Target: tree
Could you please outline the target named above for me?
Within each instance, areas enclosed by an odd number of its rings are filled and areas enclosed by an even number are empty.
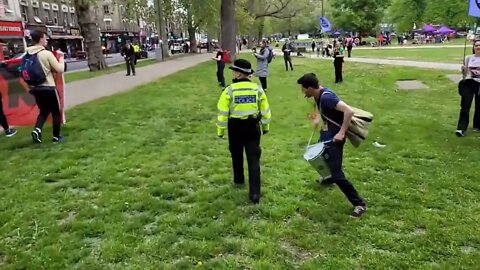
[[[394,0],[391,4],[386,13],[388,18],[390,22],[396,25],[396,30],[399,32],[408,32],[412,30],[414,25],[421,26],[422,24],[422,20],[427,4],[427,0]]]
[[[236,59],[236,36],[237,32],[236,13],[236,0],[221,0],[221,36],[222,48],[230,51],[230,56],[232,60]]]
[[[390,1],[382,0],[331,0],[331,5],[334,11],[333,14],[334,16],[333,21],[336,26],[344,30],[353,31],[357,31],[363,33],[371,33],[376,31],[382,18],[383,18],[384,10],[388,5]]]
[[[213,18],[218,16],[218,9],[220,2],[216,0],[179,0],[179,4],[185,11],[187,26],[188,31],[191,50],[193,52],[197,52],[197,47],[195,34],[201,27],[205,27],[208,25],[212,25],[217,21]]]
[[[169,53],[168,42],[165,24],[165,19],[164,12],[165,2],[162,0],[155,0],[155,7],[158,25],[157,23],[158,29],[157,28],[159,39],[161,43],[162,54],[164,58],[169,57]]]
[[[94,3],[90,0],[74,0],[74,4],[77,11],[77,17],[81,32],[84,39],[87,56],[88,64],[90,71],[94,71],[101,70],[107,68],[107,65],[104,58],[102,51],[100,39],[100,32],[98,27],[96,18],[94,10]]]

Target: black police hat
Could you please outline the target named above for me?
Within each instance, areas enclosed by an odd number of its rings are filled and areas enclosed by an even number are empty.
[[[247,60],[243,59],[236,59],[231,67],[228,67],[232,70],[240,72],[247,75],[250,75],[254,73],[254,71],[251,67],[251,63]]]

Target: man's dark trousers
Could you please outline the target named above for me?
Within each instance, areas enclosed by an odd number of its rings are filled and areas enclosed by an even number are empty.
[[[134,61],[135,63],[135,58],[136,57],[133,56],[125,58],[126,63],[127,67],[127,75],[130,75],[132,70],[133,74],[134,76],[135,74],[135,66]]]
[[[346,178],[342,168],[343,159],[343,155],[344,141],[339,143],[331,143],[326,146],[325,152],[325,156],[327,164],[330,170],[332,176],[327,180],[336,184],[345,195],[350,202],[354,206],[364,206],[366,205],[364,201],[360,196],[357,191],[354,187]]]
[[[261,149],[260,145],[261,133],[260,125],[258,119],[251,119],[243,120],[230,118],[228,124],[229,147],[231,154],[234,178],[234,183],[239,184],[243,184],[245,180],[244,176],[243,157],[244,148],[246,153],[248,166],[249,178],[249,184],[250,198],[254,195],[260,196],[260,187],[261,183],[260,178],[260,165]]]
[[[6,117],[3,110],[2,96],[0,93],[0,126],[5,130],[7,130],[9,127]]]
[[[286,69],[288,72],[288,64],[290,65],[290,69],[293,70],[293,64],[292,66],[291,56],[287,55],[284,55],[284,60]]]
[[[217,80],[219,84],[223,87],[225,87],[225,82],[224,73],[225,63],[221,62],[223,61],[218,61],[217,64]]]
[[[480,97],[479,93],[480,89],[480,83],[472,79],[466,79],[464,85],[459,93],[461,96],[461,109],[458,122],[457,129],[458,130],[466,131],[468,127],[469,123],[470,110],[473,100],[475,100],[475,106],[473,122],[473,127],[480,130]]]

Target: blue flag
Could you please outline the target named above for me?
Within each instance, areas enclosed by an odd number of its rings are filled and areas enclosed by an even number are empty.
[[[327,32],[331,32],[332,30],[332,26],[329,20],[325,17],[322,17],[320,16],[318,17],[322,32],[323,33]]]
[[[471,16],[476,17],[480,17],[480,0],[470,0],[469,9],[468,15]]]

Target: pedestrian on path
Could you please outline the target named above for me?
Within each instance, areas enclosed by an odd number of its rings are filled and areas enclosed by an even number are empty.
[[[134,77],[136,75],[135,70],[135,64],[134,66],[135,60],[135,51],[133,47],[130,42],[128,40],[124,48],[122,49],[121,56],[124,56],[127,68],[127,72],[126,76],[130,76],[130,75],[132,71],[133,75]]]
[[[365,201],[358,193],[354,186],[346,178],[342,168],[343,164],[343,150],[346,139],[346,134],[352,118],[354,114],[353,109],[339,98],[333,91],[320,85],[318,80],[315,74],[311,73],[305,75],[298,79],[297,83],[301,86],[301,90],[306,97],[313,97],[316,102],[316,108],[321,114],[323,121],[323,125],[321,129],[319,141],[323,142],[328,145],[325,150],[326,153],[325,158],[332,177],[322,181],[321,184],[326,185],[336,184],[354,207],[354,209],[351,214],[352,217],[359,217],[364,214],[367,209]],[[320,118],[314,118],[314,125],[318,125]],[[327,120],[328,118],[342,126],[340,127]]]
[[[7,119],[4,113],[3,108],[2,94],[0,92],[0,126],[3,128],[5,136],[7,137],[11,137],[17,134],[17,130],[14,129],[9,126]]]
[[[346,46],[348,54],[348,58],[351,58],[351,55],[354,43],[354,40],[352,36],[349,36],[346,40]]]
[[[475,105],[473,123],[473,127],[474,131],[480,131],[480,59],[480,40],[475,40],[473,47],[473,55],[466,56],[462,67],[462,71],[464,78],[459,85],[459,93],[461,96],[461,107],[456,133],[457,137],[464,137],[469,124],[469,116],[470,110],[473,100],[475,100]]]
[[[256,56],[257,62],[257,67],[256,76],[259,77],[262,87],[264,91],[267,91],[267,87],[268,67],[268,60],[270,52],[268,47],[267,46],[267,41],[262,39],[261,44],[261,49],[259,53],[254,53],[255,58]]]
[[[37,71],[37,74],[41,73],[45,76],[41,76],[43,81],[35,85],[31,85],[30,93],[34,95],[36,103],[40,111],[34,129],[31,134],[32,138],[35,143],[42,143],[42,129],[50,114],[52,115],[53,127],[53,142],[63,142],[64,138],[60,134],[61,124],[62,118],[59,98],[53,74],[54,72],[59,73],[63,73],[65,70],[64,55],[60,50],[55,51],[59,58],[59,61],[50,50],[46,50],[48,43],[46,34],[42,31],[35,30],[31,32],[31,38],[34,44],[33,46],[27,48],[27,55],[31,57],[36,56],[40,64],[41,70]]]
[[[340,46],[340,42],[336,42],[334,52],[333,58],[334,56],[335,81],[336,84],[343,82],[343,75],[344,55],[344,49]]]
[[[234,61],[233,66],[229,68],[233,70],[233,83],[223,91],[218,101],[217,134],[221,139],[224,135],[226,129],[228,129],[229,149],[230,149],[234,176],[234,184],[239,185],[243,185],[245,181],[244,175],[243,158],[243,153],[245,149],[248,164],[249,184],[249,195],[251,202],[255,204],[259,203],[261,193],[260,164],[261,150],[260,143],[262,132],[264,136],[269,130],[269,125],[271,118],[271,114],[266,94],[257,84],[250,81],[249,76],[255,72],[252,70],[250,61],[239,59]]]
[[[311,45],[312,49],[312,53],[316,52],[315,51],[316,45],[315,40],[313,40]]]
[[[217,80],[220,86],[223,88],[225,87],[225,81],[224,74],[225,62],[223,49],[219,48],[217,51],[216,57],[211,58],[217,62]]]
[[[292,47],[288,39],[282,47],[282,51],[284,55],[284,59],[286,71],[288,71],[288,64],[293,72],[293,67],[291,57]]]

